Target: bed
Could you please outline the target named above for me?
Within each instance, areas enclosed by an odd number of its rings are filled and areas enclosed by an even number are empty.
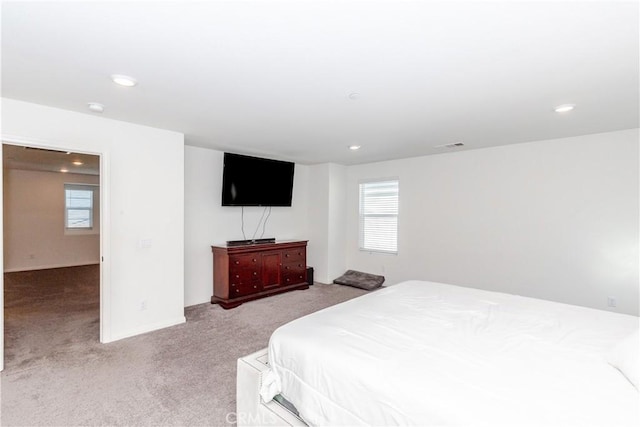
[[[238,361],[238,425],[333,425],[508,426],[640,426],[640,410],[637,386],[637,343],[638,317],[512,295],[425,281],[408,281],[387,287],[295,320],[277,329],[271,336],[268,349]],[[247,370],[252,362],[255,373]]]

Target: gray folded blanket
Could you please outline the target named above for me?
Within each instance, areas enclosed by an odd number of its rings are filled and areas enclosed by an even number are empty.
[[[347,270],[343,275],[335,279],[332,283],[355,287],[367,290],[372,290],[382,286],[385,279],[383,276],[352,270]]]

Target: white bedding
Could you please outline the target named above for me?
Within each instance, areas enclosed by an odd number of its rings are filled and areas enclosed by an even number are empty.
[[[279,392],[296,407],[309,425],[409,425],[434,426],[640,426],[639,394],[632,384],[605,360],[606,353],[620,340],[638,328],[638,317],[505,294],[430,282],[409,281],[382,289],[290,322],[273,332],[269,345],[270,372],[264,378],[261,393],[266,402]]]

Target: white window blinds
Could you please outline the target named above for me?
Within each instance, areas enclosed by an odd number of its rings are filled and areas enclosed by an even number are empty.
[[[93,205],[94,189],[92,186],[71,184],[65,184],[65,227],[68,229],[92,229],[93,225]]]
[[[397,240],[399,193],[399,181],[395,180],[390,180],[360,183],[359,189],[360,193],[359,200],[359,245],[361,250],[392,253],[397,253]]]

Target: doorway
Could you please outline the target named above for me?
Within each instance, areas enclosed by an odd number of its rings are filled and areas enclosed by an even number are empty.
[[[100,186],[100,155],[8,143],[3,143],[3,287],[4,359],[6,369],[28,369],[29,364],[38,363],[39,358],[51,358],[81,344],[83,340],[101,341],[101,269],[101,220],[102,192]]]

